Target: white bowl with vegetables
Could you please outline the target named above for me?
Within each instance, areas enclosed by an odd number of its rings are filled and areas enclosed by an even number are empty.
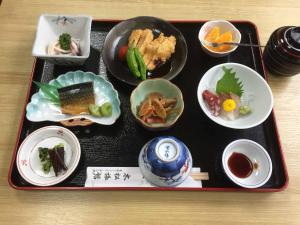
[[[57,184],[68,178],[75,170],[80,160],[81,154],[81,149],[79,141],[71,131],[63,127],[57,126],[47,126],[36,130],[26,137],[26,138],[22,143],[18,151],[16,162],[19,173],[26,181],[34,185],[41,186],[49,186]]]
[[[84,63],[89,56],[90,52],[90,37],[91,29],[92,17],[88,16],[70,16],[54,15],[42,14],[39,19],[37,29],[36,36],[32,51],[32,55],[39,58],[43,59],[55,64],[72,66],[75,65],[80,65]]]
[[[199,83],[197,91],[197,95],[200,106],[204,113],[213,121],[225,127],[237,129],[245,129],[257,126],[265,121],[271,113],[273,106],[273,97],[272,92],[269,86],[262,76],[250,68],[241,64],[235,63],[225,63],[213,67],[204,74]]]

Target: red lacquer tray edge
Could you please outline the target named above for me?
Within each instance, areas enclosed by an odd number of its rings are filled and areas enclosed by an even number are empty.
[[[282,160],[284,170],[285,178],[285,183],[279,188],[258,188],[254,189],[238,188],[216,188],[212,187],[204,188],[183,188],[161,187],[98,187],[42,187],[38,186],[28,187],[21,187],[17,186],[13,183],[11,179],[13,166],[16,159],[17,149],[18,144],[20,139],[21,131],[25,116],[26,110],[26,106],[29,99],[30,92],[34,73],[36,64],[36,58],[33,63],[33,66],[29,83],[27,91],[26,98],[23,108],[21,119],[19,123],[19,127],[16,141],[14,147],[12,158],[10,165],[8,176],[8,182],[11,187],[17,190],[142,190],[140,191],[147,190],[174,191],[224,191],[229,192],[233,191],[244,192],[279,192],[285,190],[287,187],[289,182],[289,178],[286,165],[279,134],[275,114],[273,109],[272,111],[272,115],[274,122],[277,139],[279,145],[279,149]],[[258,42],[259,45],[260,43],[257,26],[253,22],[246,20],[229,20],[232,22],[249,23],[255,28]],[[168,20],[169,22],[192,23],[202,23],[207,21],[205,20]],[[93,19],[93,22],[121,22],[123,19]],[[262,61],[264,77],[268,82],[268,77],[263,61]],[[259,50],[260,56],[262,60],[262,53],[260,48]]]

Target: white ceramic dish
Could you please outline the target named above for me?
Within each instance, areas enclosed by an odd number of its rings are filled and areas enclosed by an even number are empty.
[[[66,65],[70,66],[75,65],[82,65],[89,56],[90,52],[90,37],[91,29],[92,17],[88,16],[69,16],[51,15],[43,14],[39,18],[35,40],[32,51],[32,55],[36,57],[41,58],[55,64]],[[63,33],[69,33],[73,38],[81,40],[79,41],[81,52],[81,56],[56,55],[52,56],[47,54],[47,49],[49,44],[57,39]]]
[[[250,140],[245,139],[242,139],[231,142],[225,149],[222,156],[222,162],[223,168],[227,176],[235,183],[240,186],[247,188],[257,188],[263,186],[269,179],[272,173],[272,162],[270,157],[266,150],[262,146],[255,142]],[[231,156],[233,152],[241,153],[245,155],[250,159],[252,163],[256,163],[258,166],[248,177],[244,178],[240,178],[234,175],[230,170],[228,166],[228,160],[230,156]]]
[[[204,39],[207,34],[212,28],[216,26],[220,27],[220,32],[221,34],[227,31],[231,31],[233,36],[233,42],[240,43],[241,39],[241,34],[237,28],[231,23],[225,20],[215,20],[213,21],[209,21],[204,24],[201,28],[198,35],[198,38],[205,53],[206,53],[211,56],[216,57],[221,57],[229,55],[232,52],[236,50],[238,46],[232,46],[232,48],[231,49],[227,51],[221,52],[214,51],[206,47]]]
[[[34,122],[47,121],[59,122],[72,119],[80,118],[84,118],[96,123],[104,125],[110,125],[114,123],[119,117],[121,113],[120,108],[120,102],[117,91],[116,91],[111,83],[103,78],[102,76],[93,74],[92,72],[74,71],[61,75],[57,78],[50,81],[49,84],[58,84],[63,87],[75,84],[92,81],[94,85],[95,101],[96,105],[101,105],[109,101],[112,105],[112,116],[108,117],[96,117],[92,115],[70,115],[62,113],[59,105],[54,105],[49,99],[45,98],[45,95],[41,89],[31,97],[31,101],[28,104],[26,108],[26,118],[29,120]]]
[[[197,95],[200,106],[204,112],[210,119],[219,124],[226,127],[237,129],[245,129],[249,128],[254,127],[262,123],[267,119],[271,112],[273,107],[273,97],[272,92],[269,86],[265,80],[255,71],[248,67],[241,64],[233,63],[224,63],[213,67],[206,72],[201,79],[199,83],[197,91]],[[236,75],[243,83],[244,95],[249,95],[253,98],[249,104],[252,111],[251,113],[245,116],[241,116],[233,121],[226,120],[219,116],[217,117],[212,115],[204,101],[202,95],[203,91],[207,89],[211,91],[215,92],[217,81],[221,79],[224,73],[222,69],[223,65],[227,68],[232,68]]]
[[[76,168],[79,162],[81,154],[81,148],[78,140],[74,134],[69,130],[65,128],[57,126],[48,126],[39,129],[30,134],[22,143],[18,151],[16,163],[20,174],[26,181],[34,185],[41,186],[49,186],[57,184],[69,177]],[[43,172],[39,157],[38,147],[45,147],[52,148],[59,143],[63,143],[65,152],[65,163],[68,169],[60,174],[56,178],[54,171],[52,166],[48,175]]]

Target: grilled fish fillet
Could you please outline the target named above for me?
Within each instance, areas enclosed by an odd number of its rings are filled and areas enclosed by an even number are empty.
[[[89,110],[88,108],[90,104],[95,104],[95,100],[93,86],[93,82],[86,82],[84,83],[76,84],[58,89],[59,96],[61,103],[61,107],[62,113],[75,115],[82,114],[89,114]]]

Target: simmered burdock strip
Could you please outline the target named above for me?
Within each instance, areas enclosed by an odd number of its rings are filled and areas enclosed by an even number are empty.
[[[59,96],[61,103],[61,105],[62,113],[69,114],[77,115],[80,114],[89,114],[89,110],[88,108],[90,104],[95,104],[95,99],[94,95],[93,82],[84,82],[86,83],[81,83],[68,86],[58,89]]]
[[[63,170],[67,170],[67,168],[64,162],[64,147],[56,147],[53,149],[49,149],[49,154],[52,165],[56,176],[58,176],[58,173]]]
[[[149,124],[158,123],[165,123],[168,115],[174,111],[174,109],[177,103],[177,99],[175,98],[165,98],[162,94],[155,92],[149,94],[137,109],[138,113],[137,114],[142,120]]]

